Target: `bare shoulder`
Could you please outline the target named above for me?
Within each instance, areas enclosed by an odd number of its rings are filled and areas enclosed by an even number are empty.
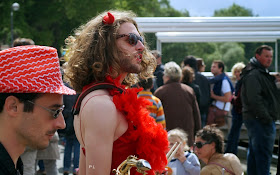
[[[105,137],[109,136],[113,136],[114,141],[126,131],[128,126],[125,118],[121,112],[117,110],[112,98],[106,90],[96,90],[86,96],[82,102],[80,115],[81,119],[82,132],[86,133],[88,131],[94,135],[95,133],[101,136]]]
[[[82,102],[81,109],[81,114],[82,118],[88,121],[91,121],[97,124],[100,122],[104,122],[116,119],[117,111],[115,105],[112,100],[112,98],[106,90],[97,90],[92,92],[85,97]]]

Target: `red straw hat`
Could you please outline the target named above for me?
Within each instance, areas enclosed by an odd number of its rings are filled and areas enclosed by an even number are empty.
[[[64,85],[61,76],[60,67],[56,49],[51,47],[43,46],[27,45],[29,46],[20,46],[7,49],[0,52],[0,93],[47,93],[66,94],[71,95],[75,94],[75,91],[69,88]]]

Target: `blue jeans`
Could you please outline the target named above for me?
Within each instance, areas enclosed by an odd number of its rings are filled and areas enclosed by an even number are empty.
[[[71,166],[72,156],[72,149],[74,153],[73,164],[73,172],[75,172],[75,169],[79,167],[79,161],[80,149],[80,145],[77,139],[78,138],[65,138],[66,143],[65,143],[64,160],[64,171],[70,172],[69,171]]]
[[[43,160],[39,160],[38,162],[39,170],[43,172],[44,171],[45,171],[44,163]]]
[[[232,110],[232,123],[230,131],[228,137],[226,148],[225,152],[228,153],[232,153],[236,155],[237,155],[238,149],[238,145],[239,139],[241,128],[243,123],[242,114],[238,114],[235,110]]]
[[[206,124],[207,120],[207,112],[200,112],[201,118],[201,125],[202,129]]]
[[[249,138],[249,146],[247,156],[247,174],[250,175],[269,175],[270,173],[270,167],[273,149],[276,133],[275,122],[271,122],[270,124],[262,124],[259,120],[255,119],[248,119],[243,121],[247,129],[248,134]]]

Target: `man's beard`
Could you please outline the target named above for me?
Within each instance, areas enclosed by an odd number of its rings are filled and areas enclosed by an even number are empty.
[[[141,63],[132,63],[135,62],[136,58],[138,53],[131,54],[127,54],[122,52],[122,53],[118,54],[121,56],[119,56],[120,60],[120,68],[122,72],[129,73],[140,73],[142,71],[142,67]]]

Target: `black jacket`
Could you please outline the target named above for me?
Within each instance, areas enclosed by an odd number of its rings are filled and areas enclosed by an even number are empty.
[[[66,127],[63,131],[65,133],[65,137],[72,138],[76,138],[74,127],[74,116],[72,112],[72,109],[75,104],[77,97],[78,99],[79,94],[75,94],[77,95],[63,95],[63,100],[65,107],[62,113],[63,113],[64,119],[65,119]],[[71,88],[68,83],[64,83],[67,87]]]
[[[5,148],[0,141],[0,175],[23,175],[23,164],[20,157],[19,157],[17,162],[16,169],[14,163],[12,159]]]
[[[280,106],[279,99],[279,93],[275,83],[275,77],[270,75],[267,69],[258,62],[256,58],[252,58],[249,63],[242,71],[241,77],[242,85],[241,91],[242,107],[242,114],[244,120],[251,118],[255,118],[259,120],[264,124],[267,124],[278,119],[279,115]]]
[[[208,80],[205,76],[198,72],[196,72],[195,75],[195,81],[194,79],[193,83],[198,85],[200,89],[200,93],[199,106],[200,110],[202,113],[206,113],[207,112],[210,105],[210,85]]]

